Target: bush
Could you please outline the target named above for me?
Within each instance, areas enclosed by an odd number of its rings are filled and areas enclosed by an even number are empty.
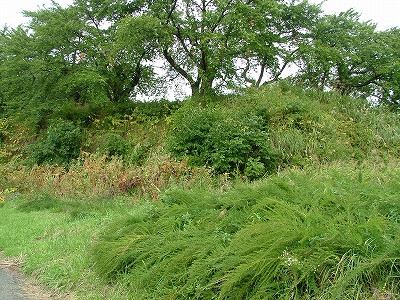
[[[69,101],[59,106],[55,112],[50,116],[55,119],[61,119],[66,120],[77,123],[87,126],[96,119],[101,112],[103,108],[101,103],[92,103],[78,104],[73,101]]]
[[[253,159],[255,158],[250,157],[247,162],[246,167],[244,171],[245,176],[251,180],[256,179],[264,175],[266,170],[265,169],[265,165],[259,161],[259,158]]]
[[[107,133],[104,137],[104,144],[101,151],[110,156],[123,156],[127,153],[128,149],[128,145],[124,138],[120,135],[115,133]]]
[[[47,163],[62,164],[68,163],[79,156],[80,152],[81,138],[81,129],[73,123],[69,121],[60,120],[55,124],[50,126],[48,130],[46,139],[38,142],[29,148],[31,157],[34,163],[39,164]]]
[[[177,157],[181,159],[185,157],[189,158],[190,163],[198,166],[207,165],[212,167],[218,173],[244,172],[248,163],[254,164],[255,159],[258,165],[258,172],[256,177],[262,176],[261,169],[272,170],[275,166],[275,162],[277,157],[271,146],[267,129],[268,125],[265,119],[253,112],[247,111],[226,110],[214,107],[198,108],[188,106],[181,109],[173,116],[173,127],[170,132],[168,143],[169,150]],[[251,176],[255,177],[254,171]]]

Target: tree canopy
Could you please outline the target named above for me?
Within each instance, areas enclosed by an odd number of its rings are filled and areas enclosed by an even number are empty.
[[[194,95],[206,95],[231,91],[246,87],[269,84],[282,78],[284,71],[291,67],[293,80],[307,87],[325,90],[335,90],[343,94],[373,98],[381,104],[399,105],[400,101],[400,30],[396,28],[377,32],[375,24],[360,21],[360,15],[352,10],[335,15],[324,15],[319,5],[311,5],[308,1],[264,0],[155,0],[150,1],[108,0],[76,0],[65,9],[56,3],[38,10],[24,12],[30,19],[28,25],[2,29],[0,37],[0,95],[2,103],[24,103],[31,100],[40,103],[56,103],[60,101],[73,101],[81,104],[98,101],[121,102],[134,99],[138,93],[157,94],[167,90],[175,79],[183,80]]]
[[[301,47],[300,62],[300,71],[297,78],[304,84],[322,89],[335,89],[343,95],[350,95],[367,97],[372,96],[381,103],[399,104],[400,97],[398,88],[399,84],[400,40],[400,31],[396,28],[380,32],[376,32],[376,25],[369,22],[360,22],[360,15],[352,10],[337,15],[321,17],[313,29],[311,41]]]

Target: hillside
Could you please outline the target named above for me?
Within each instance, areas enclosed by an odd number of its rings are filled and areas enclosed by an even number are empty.
[[[2,193],[0,208],[0,247],[9,256],[24,255],[23,268],[61,295],[72,292],[80,299],[393,299],[399,296],[400,240],[398,236],[400,215],[399,157],[400,153],[400,115],[384,106],[373,107],[366,100],[303,89],[281,82],[267,87],[248,90],[239,95],[190,98],[182,102],[127,103],[122,105],[65,105],[38,112],[28,108],[22,111],[9,107],[3,110],[0,122],[1,149],[0,186]]]
[[[385,107],[371,107],[365,100],[319,92],[305,91],[282,82],[278,85],[249,91],[240,96],[223,96],[174,102],[129,103],[117,105],[98,106],[89,104],[82,106],[68,104],[38,111],[30,107],[22,111],[8,108],[1,119],[1,158],[4,177],[0,181],[2,189],[11,188],[26,192],[46,189],[55,194],[75,196],[80,195],[85,198],[98,198],[121,195],[146,189],[149,185],[156,186],[154,193],[166,189],[173,182],[191,182],[195,176],[211,175],[210,180],[220,177],[254,180],[291,168],[300,168],[340,162],[345,163],[376,163],[389,161],[398,157],[400,149],[400,133],[399,116]],[[80,184],[69,188],[71,182]]]

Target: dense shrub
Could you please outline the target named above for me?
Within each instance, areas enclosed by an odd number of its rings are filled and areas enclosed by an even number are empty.
[[[250,177],[258,177],[264,174],[263,170],[271,170],[275,167],[276,157],[276,152],[272,149],[267,130],[268,125],[263,117],[251,111],[243,111],[227,110],[210,106],[205,108],[187,106],[179,110],[173,117],[173,127],[169,135],[168,147],[173,154],[179,158],[188,157],[190,162],[195,165],[209,165],[218,173],[233,172],[238,171],[242,173],[247,169],[252,168],[248,165],[249,163],[254,167]],[[257,162],[257,171],[254,173],[255,162]]]
[[[123,156],[127,153],[128,149],[128,145],[126,140],[120,135],[115,133],[107,133],[104,137],[104,143],[102,146],[102,152],[110,156]]]
[[[138,120],[145,120],[149,118],[153,118],[162,119],[170,115],[175,111],[181,106],[181,102],[176,101],[160,100],[161,101],[140,102],[136,102],[135,105],[134,114]]]
[[[34,144],[28,149],[30,153],[29,153],[34,163],[39,164],[48,163],[63,164],[68,163],[79,156],[81,143],[81,129],[73,123],[69,121],[60,120],[48,128],[47,135],[45,139]]]
[[[73,101],[69,101],[59,106],[55,112],[50,116],[55,119],[62,119],[67,120],[87,126],[96,119],[104,108],[102,103],[95,103],[97,102],[91,103],[79,104]]]

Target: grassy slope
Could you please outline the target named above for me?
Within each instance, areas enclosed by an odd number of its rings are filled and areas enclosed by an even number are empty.
[[[54,292],[53,297],[63,299],[69,294],[76,295],[78,299],[126,299],[124,292],[116,287],[110,287],[92,271],[93,262],[88,254],[94,239],[99,234],[104,223],[115,217],[125,213],[126,207],[111,203],[101,203],[94,206],[88,205],[77,207],[73,201],[66,205],[57,200],[46,195],[40,195],[27,199],[23,196],[9,196],[0,210],[0,246],[6,256],[19,257],[23,264],[23,269],[27,274],[35,277],[46,286]],[[27,201],[35,208],[30,211],[26,205]],[[46,202],[46,207],[42,204]]]
[[[217,109],[234,110],[246,109],[265,112],[269,119],[270,141],[280,155],[279,169],[289,169],[252,184],[240,182],[225,193],[227,181],[211,179],[206,171],[185,172],[186,164],[166,158],[160,142],[141,167],[132,167],[116,160],[106,161],[96,154],[85,158],[68,170],[62,170],[58,167],[43,167],[28,171],[13,162],[2,167],[3,176],[0,181],[6,199],[0,206],[0,247],[7,255],[24,257],[24,271],[35,276],[60,294],[73,291],[79,299],[366,299],[395,299],[400,292],[399,281],[400,240],[398,236],[400,216],[398,156],[400,147],[400,131],[398,116],[383,109],[369,110],[362,101],[325,94],[302,91],[282,86],[278,88],[253,91],[243,96],[218,99]],[[126,192],[124,185],[130,177],[142,179],[137,189],[160,201],[131,204],[140,193],[136,192],[129,197],[117,198]],[[127,138],[147,126],[115,122],[115,126],[107,129],[113,132],[125,130]],[[97,130],[87,134],[95,140]],[[215,190],[206,187],[217,183]],[[17,192],[32,192],[22,196]],[[106,178],[100,182],[94,178]],[[109,201],[95,199],[114,199]]]

